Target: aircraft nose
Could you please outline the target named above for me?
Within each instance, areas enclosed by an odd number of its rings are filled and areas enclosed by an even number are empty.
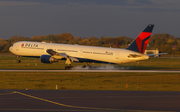
[[[9,48],[10,53],[11,52],[12,52],[13,47],[11,45]]]

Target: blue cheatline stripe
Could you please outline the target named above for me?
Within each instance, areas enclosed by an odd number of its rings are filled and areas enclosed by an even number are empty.
[[[139,50],[136,43],[136,40],[134,40],[132,44],[125,49],[131,50],[137,52],[139,52]]]
[[[143,31],[144,32],[152,32],[154,25],[149,24]]]

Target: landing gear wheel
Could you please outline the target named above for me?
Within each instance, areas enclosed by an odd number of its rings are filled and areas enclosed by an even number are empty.
[[[88,67],[90,68],[93,67],[89,65],[85,65],[81,67],[85,68]]]
[[[21,63],[20,57],[22,56],[16,56],[17,58],[17,63]]]
[[[85,68],[87,66],[85,65],[81,67]]]
[[[17,60],[17,63],[21,63],[21,60]]]
[[[65,70],[71,70],[73,67],[74,66],[65,66]]]
[[[88,61],[86,64],[87,65],[81,66],[84,68],[89,67],[87,68],[91,68],[92,67]]]

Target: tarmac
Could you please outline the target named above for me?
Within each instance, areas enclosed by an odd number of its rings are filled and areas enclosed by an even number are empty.
[[[0,111],[7,112],[27,112],[38,112],[36,111],[45,112],[57,112],[82,111],[84,112],[89,111],[87,112],[95,111],[102,112],[107,111],[130,112],[160,112],[164,111],[169,112],[175,112],[180,111],[180,92],[159,92],[137,91],[83,91],[61,90],[0,90]]]
[[[143,91],[89,91],[55,90],[0,90],[0,111],[7,112],[45,112],[65,112],[69,111],[82,112],[80,111],[86,112],[90,112],[94,111],[101,112],[108,111],[113,112],[111,111],[124,112],[165,112],[163,111],[170,112],[176,112],[180,111],[180,92],[165,92]],[[0,72],[133,72],[154,73],[180,73],[180,70],[0,70]]]

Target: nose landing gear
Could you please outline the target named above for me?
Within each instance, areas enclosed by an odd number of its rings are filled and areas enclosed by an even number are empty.
[[[22,56],[16,56],[17,58],[17,63],[21,63],[20,57]]]

